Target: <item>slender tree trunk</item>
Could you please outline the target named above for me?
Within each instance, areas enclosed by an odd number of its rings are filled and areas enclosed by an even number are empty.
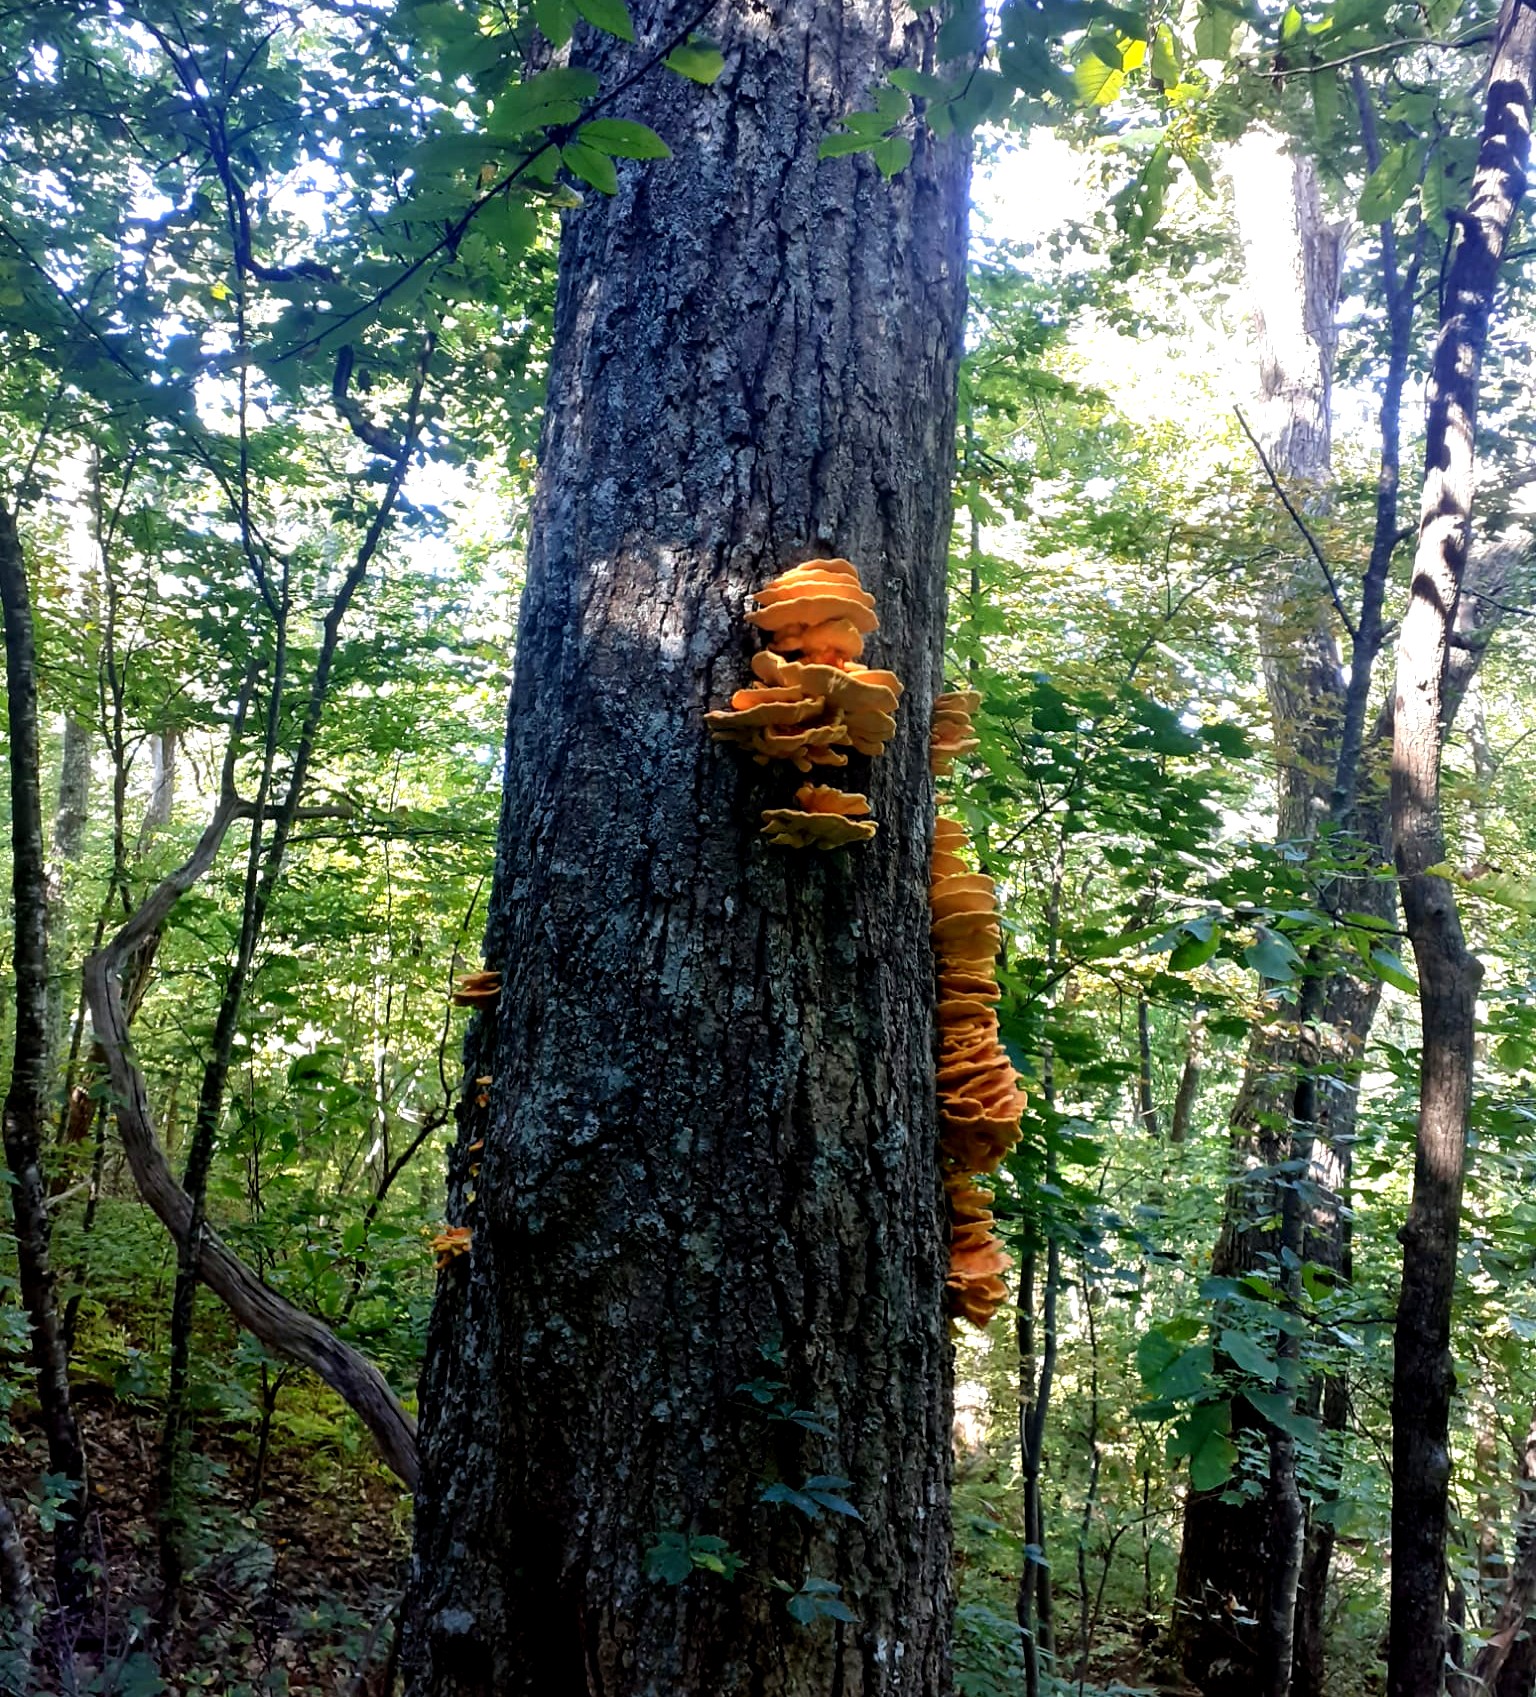
[[[1236,151],[1233,173],[1249,283],[1255,301],[1261,377],[1257,438],[1275,475],[1308,491],[1307,505],[1321,505],[1331,472],[1331,394],[1340,272],[1339,233],[1325,224],[1316,179],[1309,162],[1289,154],[1279,136],[1257,131]],[[1215,1697],[1250,1697],[1255,1689],[1281,1697],[1290,1685],[1296,1603],[1304,1546],[1304,1516],[1296,1482],[1293,1440],[1239,1397],[1233,1411],[1234,1432],[1251,1431],[1270,1453],[1264,1492],[1224,1502],[1224,1492],[1189,1493],[1177,1588],[1175,1630],[1183,1665],[1193,1681]],[[1327,589],[1305,543],[1293,536],[1294,561],[1272,587],[1260,611],[1260,639],[1280,773],[1277,835],[1286,842],[1311,838],[1327,808],[1345,693]],[[1291,1125],[1302,1042],[1294,1009],[1254,1033],[1230,1124],[1238,1169],[1212,1263],[1212,1274],[1234,1276],[1259,1269],[1281,1282],[1282,1239],[1294,1260],[1303,1226],[1297,1178],[1259,1177],[1306,1153]]]
[[[1059,1235],[1050,1221],[1045,1234],[1046,1263],[1041,1312],[1041,1348],[1037,1371],[1034,1328],[1034,1276],[1038,1253],[1032,1249],[1021,1270],[1018,1316],[1020,1473],[1023,1488],[1025,1548],[1016,1600],[1016,1615],[1023,1637],[1027,1697],[1035,1697],[1040,1687],[1041,1661],[1055,1658],[1053,1589],[1044,1515],[1044,1446],[1058,1353],[1058,1305],[1061,1288],[1061,1253]],[[1061,903],[1065,863],[1065,837],[1057,835],[1046,912],[1046,977],[1053,987],[1059,954]],[[1053,1137],[1057,1103],[1055,1061],[1050,1036],[1042,1045],[1041,1072],[1043,1106]],[[1054,1149],[1047,1143],[1046,1180],[1053,1188],[1058,1177]]]
[[[799,1694],[935,1697],[948,1690],[950,1354],[940,1305],[946,1264],[937,1183],[926,879],[933,806],[925,745],[941,656],[957,365],[964,299],[965,146],[916,131],[912,165],[887,183],[865,158],[818,162],[819,139],[844,111],[866,105],[887,69],[931,60],[931,24],[872,1],[751,0],[718,13],[726,71],[710,91],[648,76],[621,103],[673,144],[673,162],[621,167],[619,194],[569,215],[562,249],[549,407],[510,718],[505,803],[486,953],[504,988],[468,1044],[471,1074],[493,1077],[487,1110],[466,1109],[452,1166],[452,1217],[473,1227],[472,1247],[441,1278],[422,1383],[423,1457],[403,1664],[412,1693]],[[884,759],[848,770],[881,823],[868,847],[818,856],[765,847],[758,812],[798,782],[708,743],[700,717],[747,678],[747,595],[783,566],[820,553],[849,556],[877,598],[882,627],[870,652],[906,680],[896,739]],[[612,84],[697,13],[674,0],[634,7],[640,49],[581,36],[577,56]],[[837,1476],[858,1519],[763,1500],[766,1489]],[[685,1562],[695,1537],[718,1538],[744,1564],[732,1582]],[[817,1584],[851,1616],[798,1625],[779,1581],[814,1611]]]
[[[1504,1690],[1504,1673],[1516,1662],[1515,1674],[1510,1681],[1512,1688],[1521,1677],[1526,1681],[1521,1697],[1529,1697],[1530,1679],[1516,1664],[1522,1646],[1530,1642],[1530,1615],[1536,1607],[1536,1416],[1533,1420],[1521,1451],[1517,1481],[1520,1499],[1516,1522],[1514,1555],[1506,1577],[1500,1606],[1470,1669],[1470,1689],[1478,1693],[1497,1692],[1500,1697],[1513,1697]]]
[[[31,608],[24,555],[14,513],[0,502],[0,604],[4,625],[10,778],[15,995],[15,1040],[10,1083],[3,1107],[3,1139],[22,1299],[27,1316],[50,1471],[65,1481],[68,1496],[54,1530],[55,1586],[66,1611],[79,1607],[88,1592],[83,1556],[87,1498],[85,1457],[70,1393],[68,1369],[50,1264],[50,1225],[40,1159],[47,1121],[48,986],[47,965],[47,876],[44,855],[38,733],[37,679]]]
[[[31,1570],[22,1536],[7,1499],[0,1494],[0,1691],[26,1691],[31,1683],[33,1649],[35,1641],[36,1600]]]
[[[1392,1565],[1388,1676],[1389,1697],[1429,1697],[1440,1688],[1445,1649],[1444,1566],[1450,1468],[1448,1427],[1454,1379],[1449,1342],[1481,967],[1465,944],[1452,885],[1433,871],[1445,858],[1439,784],[1449,655],[1469,543],[1480,364],[1499,270],[1511,223],[1525,187],[1536,58],[1536,0],[1505,0],[1497,26],[1482,147],[1447,284],[1427,397],[1426,478],[1409,604],[1399,635],[1391,790],[1394,844],[1405,922],[1418,967],[1422,1031],[1420,1098],[1413,1196],[1403,1233],[1404,1257],[1394,1352]]]
[[[1187,1140],[1192,1126],[1204,1063],[1204,1011],[1197,1011],[1191,1018],[1187,1027],[1185,1057],[1170,1119],[1169,1142],[1179,1144]]]
[[[1152,1050],[1149,1006],[1145,996],[1139,996],[1137,1002],[1138,1054],[1138,1117],[1143,1131],[1154,1138],[1159,1135],[1159,1124],[1154,1093],[1152,1071]]]
[[[93,747],[90,727],[71,712],[65,720],[58,792],[54,812],[48,882],[48,956],[50,969],[47,1036],[48,1040],[47,1078],[50,1090],[57,1086],[71,997],[65,990],[76,982],[73,971],[66,971],[69,935],[67,897],[71,874],[82,852],[87,824]]]

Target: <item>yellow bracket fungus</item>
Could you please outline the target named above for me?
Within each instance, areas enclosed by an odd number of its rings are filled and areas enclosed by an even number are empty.
[[[451,999],[453,1005],[472,1007],[483,1006],[495,1001],[500,994],[502,978],[501,972],[482,970],[461,976],[456,982]]]
[[[470,1251],[472,1236],[472,1228],[467,1226],[447,1226],[432,1239],[430,1245],[435,1254],[436,1266],[440,1269],[445,1268],[457,1257]]]
[[[796,793],[797,809],[768,809],[763,811],[764,831],[770,842],[778,846],[831,849],[854,841],[867,841],[876,834],[876,821],[855,817],[869,812],[865,796],[840,791],[824,786],[803,785]]]
[[[1001,939],[993,880],[973,870],[964,857],[968,836],[960,822],[940,817],[936,823],[930,894],[933,941],[938,977],[940,1156],[951,1224],[950,1263],[946,1292],[952,1314],[984,1328],[1008,1296],[1003,1276],[1011,1264],[995,1233],[989,1193],[974,1186],[974,1176],[994,1171],[1018,1140],[1026,1094],[1000,1040],[995,1004],[1002,998],[994,966]],[[979,747],[970,723],[980,697],[972,690],[940,695],[935,706],[929,758],[935,775],[949,775],[955,758]]]
[[[755,593],[757,607],[747,621],[768,635],[769,645],[752,659],[755,684],[734,693],[729,707],[704,714],[713,739],[737,745],[761,764],[784,759],[805,775],[817,767],[846,767],[849,750],[871,757],[881,755],[897,729],[895,715],[902,685],[893,673],[859,665],[864,635],[879,628],[872,595],[863,589],[857,570],[847,559],[813,560],[785,571]],[[778,846],[833,848],[874,836],[874,821],[851,818],[869,810],[861,797],[857,806],[807,805],[799,796],[800,807],[764,810],[765,834]],[[819,795],[841,793],[817,787]]]

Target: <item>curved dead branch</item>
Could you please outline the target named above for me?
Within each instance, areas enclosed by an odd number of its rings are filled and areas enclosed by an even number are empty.
[[[231,823],[251,811],[226,782],[218,807],[188,859],[158,885],[114,938],[84,962],[84,987],[95,1033],[107,1061],[122,1143],[140,1195],[181,1246],[191,1226],[192,1201],[176,1179],[155,1132],[143,1076],[135,1062],[121,992],[122,966],[213,863]],[[236,1320],[269,1349],[313,1371],[345,1401],[368,1427],[386,1464],[414,1491],[419,1471],[415,1424],[377,1367],[339,1339],[327,1325],[286,1301],[251,1271],[207,1225],[203,1225],[199,1266],[200,1279],[225,1303]]]

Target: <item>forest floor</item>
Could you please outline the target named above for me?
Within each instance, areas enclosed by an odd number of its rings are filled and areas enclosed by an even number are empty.
[[[107,1697],[156,1697],[157,1693],[205,1692],[237,1697],[364,1697],[383,1675],[409,1547],[408,1501],[389,1476],[365,1455],[351,1457],[312,1437],[274,1430],[259,1500],[252,1500],[255,1446],[251,1431],[201,1424],[194,1435],[191,1473],[197,1496],[190,1531],[191,1555],[182,1617],[174,1633],[150,1655],[150,1627],[160,1592],[153,1496],[160,1425],[159,1410],[98,1395],[83,1399],[82,1423],[101,1522],[97,1558],[109,1578],[75,1645],[79,1690]],[[28,1462],[12,1450],[3,1486],[20,1507],[19,1480],[40,1475],[44,1462],[39,1435],[20,1417]],[[26,1528],[35,1564],[46,1547],[33,1512]],[[52,1697],[45,1686],[26,1697]]]

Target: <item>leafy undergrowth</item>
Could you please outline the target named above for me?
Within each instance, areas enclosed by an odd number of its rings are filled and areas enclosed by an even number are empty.
[[[408,1502],[390,1476],[365,1456],[350,1456],[281,1422],[274,1428],[259,1499],[252,1501],[256,1446],[251,1431],[199,1424],[193,1443],[192,1560],[180,1623],[164,1643],[154,1643],[152,1622],[159,1595],[153,1490],[160,1425],[158,1409],[94,1395],[81,1411],[100,1516],[97,1556],[106,1580],[74,1644],[78,1691],[106,1697],[154,1697],[157,1693],[209,1692],[234,1697],[366,1697],[381,1687],[408,1550]],[[42,1477],[42,1445],[36,1429],[18,1421],[28,1458],[10,1451],[9,1481]],[[38,1569],[46,1549],[35,1498],[25,1531]],[[32,1684],[39,1697],[62,1683],[39,1673]]]

